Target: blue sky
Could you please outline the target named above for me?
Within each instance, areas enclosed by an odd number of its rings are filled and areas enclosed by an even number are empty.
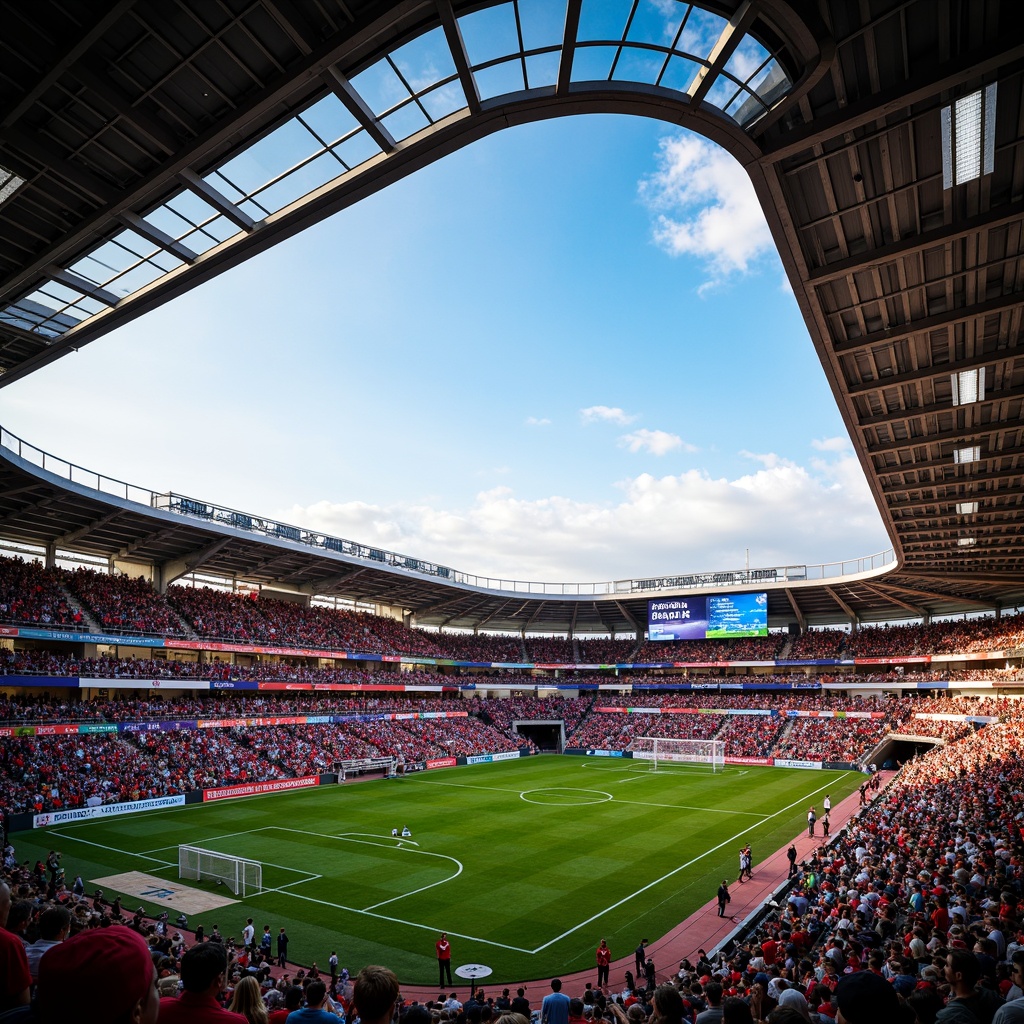
[[[374,543],[471,572],[517,579],[587,581],[743,566],[747,547],[754,566],[838,560],[880,551],[889,545],[748,181],[730,156],[697,136],[651,120],[591,115],[509,129],[460,151],[0,393],[3,426],[48,451],[109,475]]]

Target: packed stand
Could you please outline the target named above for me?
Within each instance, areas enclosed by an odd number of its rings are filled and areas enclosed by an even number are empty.
[[[581,664],[608,664],[631,663],[633,659],[633,653],[638,645],[636,638],[623,640],[577,638],[577,647]]]
[[[104,632],[164,636],[180,636],[186,633],[181,622],[147,580],[116,573],[106,574],[80,568],[73,571],[56,569],[65,586],[84,606]]]
[[[41,626],[79,626],[82,621],[82,614],[72,607],[60,584],[59,572],[45,569],[40,563],[19,558],[0,557],[0,622],[15,624]]]
[[[644,641],[633,657],[634,663],[680,662],[685,663],[709,663],[739,661],[773,661],[786,644],[789,635],[781,633],[773,633],[766,637],[725,640],[713,639],[669,641]]]
[[[773,756],[788,759],[851,763],[868,754],[889,731],[889,723],[883,719],[837,718],[793,718],[788,730],[776,745]]]
[[[788,659],[799,660],[830,660],[842,657],[849,634],[842,630],[834,629],[807,629],[792,639],[787,656]]]

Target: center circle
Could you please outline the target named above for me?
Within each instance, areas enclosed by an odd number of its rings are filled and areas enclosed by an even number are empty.
[[[562,787],[553,787],[522,791],[519,797],[526,802],[540,805],[559,806],[586,806],[611,801],[613,798],[611,794],[603,791]]]

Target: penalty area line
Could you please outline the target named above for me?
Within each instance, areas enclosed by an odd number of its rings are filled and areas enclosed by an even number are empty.
[[[175,862],[169,862],[160,858],[152,857],[145,853],[140,853],[106,845],[87,840],[61,832],[51,831],[49,834],[69,841],[91,846],[127,856],[141,857],[164,867],[171,867],[176,866]]]

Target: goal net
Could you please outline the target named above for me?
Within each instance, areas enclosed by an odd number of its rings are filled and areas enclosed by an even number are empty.
[[[250,895],[262,891],[262,866],[260,862],[188,845],[179,845],[179,879],[216,880],[228,886],[235,895]]]
[[[631,742],[630,749],[634,759],[650,762],[649,771],[659,771],[674,763],[708,765],[714,773],[720,771],[725,765],[725,743],[721,740],[664,738],[660,737],[638,737]]]

